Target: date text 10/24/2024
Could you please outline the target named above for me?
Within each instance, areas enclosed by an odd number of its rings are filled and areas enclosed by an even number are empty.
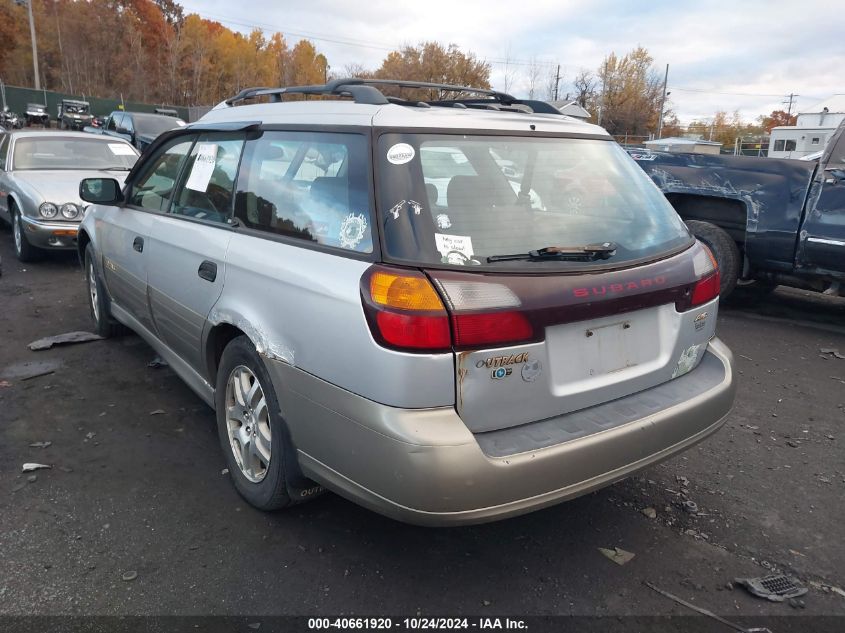
[[[324,618],[309,618],[308,623],[309,630],[429,630],[522,630],[527,629],[526,621],[516,618],[482,617],[476,618],[421,617],[396,619],[381,617],[352,617]]]

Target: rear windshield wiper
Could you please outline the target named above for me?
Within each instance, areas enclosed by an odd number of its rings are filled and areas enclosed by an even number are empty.
[[[486,257],[488,262],[527,260],[532,261],[554,260],[563,261],[592,261],[608,259],[615,254],[617,247],[614,241],[580,246],[552,246],[519,254],[505,255],[494,255]]]

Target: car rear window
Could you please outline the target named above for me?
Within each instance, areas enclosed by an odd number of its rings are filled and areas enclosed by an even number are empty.
[[[524,253],[552,246],[579,246],[613,241],[618,249],[605,263],[613,265],[656,257],[692,243],[691,235],[664,196],[628,155],[614,142],[594,139],[416,134],[383,134],[378,143],[379,197],[386,256],[399,261],[450,266],[506,267],[510,266],[547,268],[596,265],[592,262],[553,261],[487,262],[489,256]]]

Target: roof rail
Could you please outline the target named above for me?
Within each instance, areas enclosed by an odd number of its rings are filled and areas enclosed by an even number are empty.
[[[386,105],[388,101],[381,92],[370,86],[355,84],[347,85],[336,80],[323,85],[297,86],[272,88],[266,87],[247,88],[223,102],[230,106],[248,99],[264,96],[270,96],[272,102],[280,102],[283,94],[322,95],[351,96],[356,103],[379,105]]]
[[[334,79],[323,85],[298,86],[273,88],[267,87],[257,87],[245,89],[223,102],[227,105],[231,106],[248,99],[264,96],[270,96],[272,102],[280,102],[284,94],[349,96],[358,104],[384,105],[391,103],[421,107],[437,106],[450,107],[501,109],[539,113],[560,114],[559,110],[546,102],[535,100],[521,100],[507,93],[490,89],[438,83],[402,80],[358,78]],[[440,99],[428,101],[411,100],[406,102],[394,97],[386,97],[376,86],[438,90],[442,92],[469,93],[483,97],[468,98]]]

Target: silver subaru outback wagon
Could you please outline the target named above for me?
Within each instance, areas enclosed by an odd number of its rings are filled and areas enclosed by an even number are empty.
[[[326,488],[386,515],[411,523],[438,525],[484,522],[535,510],[601,488],[690,447],[721,427],[736,394],[731,353],[715,335],[720,275],[712,255],[689,232],[657,188],[603,129],[565,117],[543,102],[521,101],[503,93],[451,86],[352,79],[319,86],[247,90],[216,107],[196,124],[165,134],[150,147],[122,186],[106,178],[82,180],[79,193],[90,205],[79,233],[93,320],[103,336],[125,326],[140,334],[216,413],[220,439],[235,487],[255,507],[270,510],[306,500]],[[383,94],[407,90],[437,90],[439,99],[419,102]],[[282,101],[285,94],[320,94],[320,100]]]

